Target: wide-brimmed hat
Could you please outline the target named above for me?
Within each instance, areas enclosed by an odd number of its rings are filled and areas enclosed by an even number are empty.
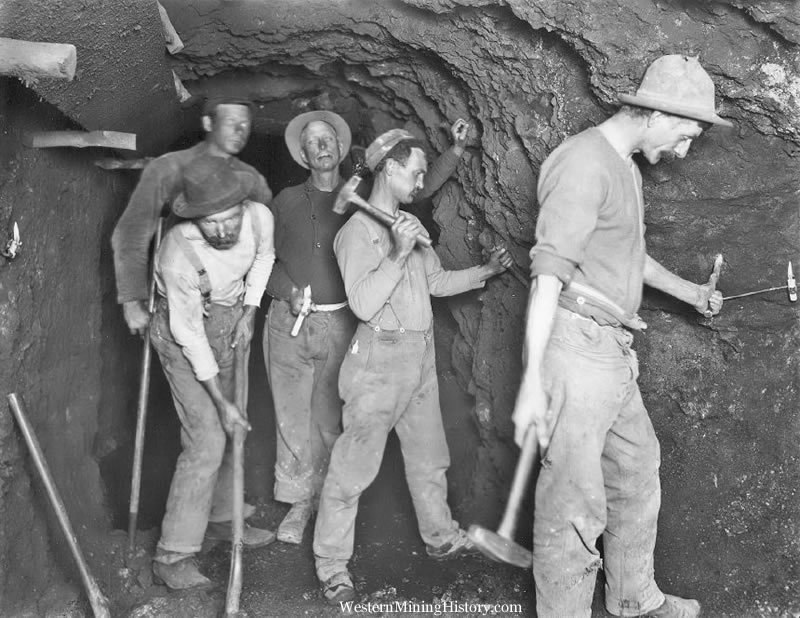
[[[418,140],[415,136],[406,130],[400,129],[391,129],[378,136],[367,148],[365,152],[365,162],[370,171],[374,171],[377,166],[380,162],[398,143],[408,140]]]
[[[254,180],[251,173],[235,171],[231,166],[231,159],[207,155],[198,157],[189,162],[183,172],[183,190],[173,203],[172,210],[178,216],[185,219],[195,219],[219,213],[239,204],[247,198],[253,188]]]
[[[304,168],[309,169],[308,164],[302,159],[301,152],[300,134],[309,123],[315,121],[324,121],[333,127],[342,146],[341,158],[345,157],[349,151],[352,140],[351,130],[345,120],[336,113],[325,110],[317,110],[300,114],[290,121],[285,130],[285,141],[293,159]]]
[[[647,108],[714,124],[731,127],[732,123],[718,116],[715,107],[715,90],[713,81],[700,64],[697,58],[677,54],[661,56],[650,64],[635,95],[619,94],[618,98],[621,103]]]

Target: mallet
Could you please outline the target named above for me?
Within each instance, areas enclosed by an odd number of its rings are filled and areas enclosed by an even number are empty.
[[[347,203],[352,203],[357,207],[363,210],[388,227],[392,226],[396,220],[396,217],[375,207],[356,193],[356,189],[361,180],[358,175],[354,175],[345,184],[340,191],[335,201],[333,208],[334,212],[341,215],[345,213],[347,208]],[[432,245],[431,238],[421,233],[416,236],[416,243],[429,249]]]
[[[721,270],[722,265],[724,260],[722,254],[717,254],[715,258],[714,264],[712,270],[708,283],[712,284],[712,290],[715,290],[718,282]],[[704,317],[710,318],[714,315],[709,307],[704,313]]]
[[[532,426],[527,433],[516,469],[505,512],[497,533],[477,525],[470,526],[468,536],[477,548],[488,557],[499,562],[505,562],[523,568],[529,568],[532,564],[532,552],[526,549],[514,541],[520,509],[538,451],[537,431]]]
[[[110,618],[109,604],[89,570],[86,561],[78,543],[77,538],[71,525],[64,505],[57,488],[54,482],[37,438],[24,410],[22,401],[14,392],[7,396],[9,404],[16,419],[46,490],[48,497],[53,508],[79,570],[95,618]]]

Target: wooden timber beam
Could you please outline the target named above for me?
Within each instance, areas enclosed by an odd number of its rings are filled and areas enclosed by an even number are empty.
[[[9,75],[18,77],[28,83],[41,77],[66,79],[71,81],[74,77],[76,66],[76,49],[74,45],[65,44],[23,41],[0,37],[0,75]]]
[[[167,50],[173,55],[181,51],[184,47],[181,38],[172,24],[167,12],[161,4],[157,2],[164,34]]]
[[[34,148],[69,147],[104,147],[128,150],[136,150],[136,134],[110,131],[93,131],[89,132],[75,131],[51,131],[30,133],[26,135],[24,141],[26,146]]]

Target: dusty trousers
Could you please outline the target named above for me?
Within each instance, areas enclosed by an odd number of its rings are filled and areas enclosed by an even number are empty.
[[[343,432],[334,446],[328,473],[322,491],[313,544],[318,578],[323,581],[346,569],[354,548],[354,530],[359,498],[376,477],[382,460],[389,431],[394,427],[400,440],[407,481],[414,506],[422,539],[429,547],[439,547],[458,538],[458,524],[452,518],[447,501],[446,471],[450,462],[441,415],[432,331],[377,331],[360,322],[340,371],[339,388],[343,401]]]
[[[290,312],[289,303],[276,299],[271,302],[264,332],[264,348],[265,362],[274,403],[277,429],[277,445],[274,496],[277,501],[292,503],[318,498],[327,470],[333,444],[341,433],[341,415],[342,407],[338,389],[339,369],[356,327],[356,318],[347,307],[329,312],[313,312],[306,317],[296,337],[289,335],[297,317]]]
[[[603,566],[606,580],[605,601],[608,612],[618,616],[634,616],[657,608],[665,599],[654,580],[653,555],[660,502],[660,448],[637,385],[638,361],[631,347],[633,335],[623,328],[604,326],[559,307],[543,365],[544,386],[558,420],[538,478],[535,499],[533,569],[536,587],[537,613],[540,618],[589,618],[597,570]],[[595,542],[602,533],[604,554],[602,562]]]
[[[167,552],[194,553],[200,550],[208,521],[230,521],[232,517],[232,458],[231,445],[220,423],[217,410],[203,385],[197,380],[187,359],[171,335],[165,299],[161,299],[151,323],[150,336],[170,386],[175,408],[181,423],[181,439],[182,451],[178,458],[170,488],[158,548]],[[228,307],[211,304],[204,322],[206,334],[219,367],[219,378],[221,389],[226,398],[233,401],[235,393],[234,351],[231,347],[233,330],[242,312],[242,306]]]

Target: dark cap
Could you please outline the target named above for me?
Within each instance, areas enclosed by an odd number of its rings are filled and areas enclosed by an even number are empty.
[[[221,104],[240,105],[248,107],[252,115],[255,111],[255,104],[249,99],[240,95],[230,94],[232,95],[216,95],[208,97],[205,101],[203,106],[202,113],[203,116],[209,116],[213,114],[217,106]]]

